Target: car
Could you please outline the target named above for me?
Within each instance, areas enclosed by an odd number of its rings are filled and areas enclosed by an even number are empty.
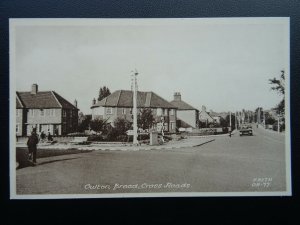
[[[253,134],[252,126],[250,125],[243,125],[240,130],[240,132],[239,130],[240,136],[247,135],[248,135],[252,136]]]

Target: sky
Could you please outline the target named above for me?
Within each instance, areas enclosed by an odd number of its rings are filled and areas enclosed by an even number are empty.
[[[85,114],[90,114],[93,97],[97,99],[100,87],[106,86],[113,92],[117,90],[131,90],[131,72],[136,69],[138,73],[138,85],[139,91],[152,91],[169,101],[173,100],[173,92],[180,92],[183,100],[194,107],[200,110],[203,104],[208,110],[212,110],[217,112],[243,110],[253,110],[259,106],[269,110],[277,104],[283,97],[270,89],[269,79],[280,76],[280,71],[285,69],[287,77],[289,70],[289,22],[287,18],[228,18],[226,19],[50,19],[15,19],[11,24],[11,75],[17,91],[30,91],[32,83],[37,83],[40,91],[53,90],[72,103],[77,100],[79,109]]]

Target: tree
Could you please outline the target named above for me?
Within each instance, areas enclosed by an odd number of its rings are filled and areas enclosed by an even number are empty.
[[[272,125],[277,121],[275,119],[270,113],[266,112],[265,115],[265,124],[268,125]]]
[[[127,130],[129,130],[131,128],[131,124],[128,120],[121,118],[117,118],[116,120],[115,118],[114,125],[114,129],[116,129],[118,135],[125,135]]]
[[[284,115],[285,111],[285,102],[284,98],[285,92],[285,71],[283,70],[282,69],[281,74],[279,79],[273,78],[274,79],[269,79],[270,84],[272,85],[271,90],[273,90],[277,92],[281,95],[283,96],[283,98],[279,104],[274,108],[278,114]]]
[[[82,112],[79,116],[79,120],[78,131],[80,132],[84,132],[84,131],[89,129],[90,124],[92,117],[91,115],[83,115],[83,114]]]
[[[232,113],[231,115],[231,129],[232,131],[235,127],[235,117]],[[226,123],[228,124],[229,127],[230,125],[230,115],[227,115],[225,121],[226,119]]]
[[[138,127],[143,129],[143,130],[151,128],[155,120],[155,119],[152,113],[152,110],[148,108],[142,108],[141,110],[140,108],[140,113],[138,115],[137,119]]]
[[[104,87],[100,88],[99,93],[98,101],[100,101],[111,94],[110,90],[106,86],[102,86]]]
[[[103,127],[104,129],[105,122],[103,120],[99,119],[94,119],[96,120],[91,120],[90,123],[90,127],[92,130],[97,132],[102,131]]]
[[[261,123],[263,120],[263,108],[261,107],[259,107],[255,109],[255,120],[257,123]]]

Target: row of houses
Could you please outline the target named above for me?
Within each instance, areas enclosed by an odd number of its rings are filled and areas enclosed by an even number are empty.
[[[37,132],[43,132],[55,135],[65,135],[69,133],[76,132],[78,127],[78,114],[77,101],[75,100],[73,104],[54,91],[38,91],[38,84],[33,84],[31,90],[27,92],[16,92],[16,132],[17,136],[25,136],[29,135],[33,128],[37,128]],[[153,92],[145,92],[137,91],[137,105],[138,109],[145,108],[150,108],[155,119],[154,128],[160,129],[163,127],[164,131],[174,133],[178,127],[191,128],[199,128],[199,121],[211,123],[213,122],[218,123],[221,116],[213,115],[205,110],[207,109],[203,106],[201,111],[182,100],[179,92],[174,92],[174,99],[170,102]],[[100,101],[93,100],[91,108],[92,114],[92,119],[102,119],[113,125],[114,120],[118,118],[123,118],[132,122],[133,95],[132,91],[126,90],[118,90]]]

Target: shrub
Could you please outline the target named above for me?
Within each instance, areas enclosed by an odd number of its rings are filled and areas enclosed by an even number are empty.
[[[93,135],[88,137],[87,141],[102,141],[105,139],[100,135]]]
[[[116,137],[116,141],[123,142],[127,142],[128,140],[128,136],[126,135],[120,135]]]
[[[120,136],[118,134],[118,130],[114,128],[113,128],[109,130],[107,134],[107,141],[116,141],[118,136]]]
[[[148,134],[141,134],[139,135],[138,136],[138,140],[145,140],[150,139],[150,135]]]

